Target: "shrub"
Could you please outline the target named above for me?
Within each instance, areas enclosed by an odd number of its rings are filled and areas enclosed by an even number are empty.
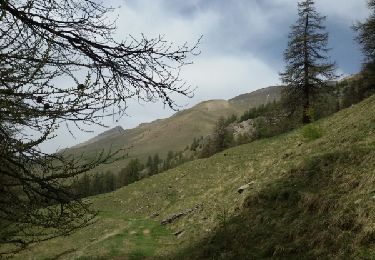
[[[312,141],[318,139],[323,136],[322,130],[317,127],[316,127],[312,125],[307,125],[302,128],[302,136],[309,141]]]

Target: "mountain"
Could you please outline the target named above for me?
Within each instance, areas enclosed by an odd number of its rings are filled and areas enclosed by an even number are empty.
[[[375,112],[375,95],[364,101],[302,128],[272,138],[264,139],[223,151],[207,159],[196,160],[137,182],[113,192],[86,199],[100,212],[97,221],[91,226],[87,227],[72,235],[47,241],[17,255],[17,259],[219,259],[375,259]]]
[[[280,97],[280,87],[274,86],[238,96],[229,100],[215,100],[205,101],[198,104],[189,109],[183,110],[166,119],[159,119],[149,123],[144,123],[135,128],[123,130],[120,126],[109,130],[88,141],[73,147],[64,151],[64,153],[78,155],[83,154],[89,158],[93,158],[100,151],[104,149],[125,149],[129,156],[139,158],[145,160],[148,155],[152,155],[158,152],[163,158],[169,150],[176,151],[182,150],[193,141],[194,137],[206,136],[211,132],[217,120],[220,116],[226,117],[235,114],[241,115],[242,113],[250,108],[276,100]],[[104,166],[109,170],[116,171],[124,167],[127,161],[117,161],[113,164]]]
[[[94,143],[99,142],[99,141],[108,139],[115,136],[120,136],[124,134],[125,132],[125,131],[121,126],[117,126],[101,133],[95,137],[87,141],[80,144],[74,146],[69,149],[74,149],[87,146]]]

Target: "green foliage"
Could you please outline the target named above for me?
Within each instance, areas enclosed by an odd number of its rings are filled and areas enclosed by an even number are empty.
[[[108,192],[114,191],[116,188],[115,178],[114,174],[110,171],[106,171],[105,175],[104,173],[104,177],[105,185],[104,183],[105,189],[105,191]]]
[[[294,129],[300,125],[296,117],[283,117],[276,119],[261,117],[255,120],[256,135],[256,139],[268,138],[271,137],[279,135],[285,133]]]
[[[165,171],[173,167],[173,163],[174,153],[173,151],[169,151],[167,154],[167,156],[165,160],[163,160],[163,165],[162,170]]]
[[[303,138],[304,138],[309,141],[313,141],[322,137],[323,135],[323,131],[317,127],[313,125],[310,124],[305,126],[302,129],[302,134]]]
[[[150,175],[153,175],[158,173],[159,172],[159,168],[160,160],[159,156],[156,152],[156,154],[154,154],[152,162],[152,165],[150,169]]]
[[[204,143],[202,148],[199,153],[198,158],[208,158],[217,152],[215,149],[215,146],[213,142],[212,138],[208,137],[207,139],[206,137],[205,143]]]
[[[233,139],[233,135],[227,128],[231,121],[232,120],[227,120],[223,117],[220,117],[215,126],[215,128],[213,132],[213,137],[212,139],[215,151],[218,152],[223,151],[223,150],[228,148],[232,145]]]
[[[143,167],[138,159],[132,159],[125,168],[123,168],[120,172],[118,177],[120,181],[119,182],[124,186],[128,185],[134,182],[139,180],[139,176],[140,172],[143,168]]]
[[[205,139],[202,148],[199,153],[198,158],[207,158],[211,156],[216,153],[220,152],[234,145],[234,139],[232,131],[228,129],[229,125],[237,121],[237,116],[233,115],[227,118],[220,117],[217,121],[211,135]]]
[[[100,194],[104,191],[103,186],[103,180],[101,174],[97,173],[96,173],[93,178],[92,185],[90,189],[91,190],[93,194]]]
[[[190,150],[192,151],[196,151],[199,146],[199,139],[198,139],[194,137],[194,139],[191,145],[190,146]]]
[[[248,143],[254,140],[251,138],[250,137],[248,134],[240,134],[237,136],[236,143],[238,145],[240,145]]]
[[[342,94],[341,102],[340,107],[342,108],[346,108],[350,106],[359,102],[375,93],[375,63],[366,65],[362,72],[358,75],[350,79],[342,81],[339,85],[340,90]]]
[[[245,121],[250,119],[254,119],[261,116],[265,116],[274,111],[280,108],[280,103],[274,101],[271,103],[263,104],[257,107],[252,108],[244,112],[244,114],[240,117],[239,122]]]
[[[224,123],[227,127],[228,126],[233,123],[237,121],[238,120],[237,115],[233,114],[232,115],[226,118]]]
[[[354,27],[358,34],[357,36],[357,40],[361,46],[364,54],[366,58],[366,63],[374,63],[375,61],[375,43],[374,45],[375,39],[375,4],[374,0],[372,0],[368,1],[369,10],[370,9],[371,9],[371,13],[369,17],[367,18],[365,22],[356,24]]]

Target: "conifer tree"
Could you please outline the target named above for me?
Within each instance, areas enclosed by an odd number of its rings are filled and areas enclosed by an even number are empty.
[[[362,74],[363,78],[363,83],[362,83],[358,92],[360,92],[360,100],[369,96],[375,93],[375,0],[371,0],[367,3],[369,7],[372,11],[370,15],[364,23],[358,24],[355,28],[358,33],[357,41],[361,44],[363,52],[365,56],[365,62],[363,68]]]
[[[106,192],[110,192],[115,190],[115,178],[113,173],[112,172],[108,170],[105,174],[104,176],[105,182],[105,190]]]
[[[366,21],[362,23],[358,23],[354,28],[357,32],[358,33],[357,40],[360,44],[362,47],[362,49],[366,59],[366,63],[370,63],[374,64],[375,62],[375,0],[371,0],[367,3],[369,7],[372,11],[370,15],[366,20]]]
[[[153,161],[151,171],[151,175],[157,174],[159,172],[159,168],[160,158],[158,154],[156,153],[153,158]]]
[[[321,16],[316,10],[314,0],[304,0],[298,4],[298,19],[296,24],[292,25],[287,48],[284,53],[284,57],[286,64],[285,72],[280,73],[282,81],[286,85],[283,92],[283,98],[287,100],[288,109],[295,111],[299,108],[303,107],[303,113],[302,122],[305,124],[311,122],[312,103],[316,97],[320,89],[326,86],[326,81],[334,79],[335,64],[329,61],[329,57],[327,55],[328,35],[325,31],[325,27],[323,23],[327,17]]]
[[[124,186],[128,185],[138,180],[139,180],[139,173],[142,167],[138,159],[132,159],[124,169],[120,172],[120,176],[122,179],[121,181]]]

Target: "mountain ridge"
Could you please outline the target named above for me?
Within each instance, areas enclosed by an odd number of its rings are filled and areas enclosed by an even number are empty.
[[[135,128],[116,131],[117,127],[106,131],[91,139],[85,142],[72,147],[65,150],[64,153],[71,155],[84,155],[89,158],[94,158],[98,151],[113,149],[111,150],[121,149],[125,150],[124,154],[128,155],[128,158],[137,158],[142,160],[146,160],[148,156],[157,153],[162,157],[166,156],[168,151],[181,151],[191,144],[194,138],[209,135],[220,116],[228,117],[234,114],[241,115],[248,109],[276,100],[280,97],[280,87],[276,86],[264,88],[248,93],[240,95],[228,100],[218,99],[203,101],[190,108],[179,111],[167,118],[163,119],[157,119],[151,122],[138,124]],[[126,166],[127,160],[122,160],[106,166],[105,168],[115,172]],[[104,168],[99,167],[98,170],[103,170]]]

